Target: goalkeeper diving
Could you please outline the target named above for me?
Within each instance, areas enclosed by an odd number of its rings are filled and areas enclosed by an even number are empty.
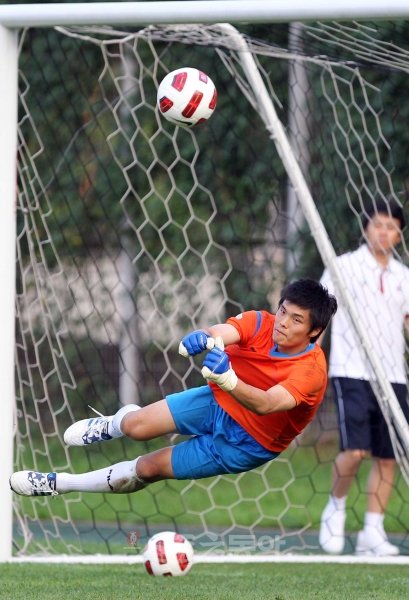
[[[276,314],[261,310],[249,310],[218,324],[187,334],[180,343],[179,352],[186,358],[204,354],[201,372],[204,379],[204,385],[168,395],[163,399],[144,407],[133,404],[123,406],[114,415],[91,418],[76,422],[65,431],[64,439],[67,446],[87,446],[94,443],[110,441],[125,436],[136,441],[144,441],[168,434],[190,436],[187,440],[98,470],[80,474],[29,471],[15,472],[10,478],[11,490],[23,496],[57,495],[70,492],[131,493],[139,490],[154,482],[166,479],[196,479],[248,471],[276,458],[312,420],[323,398],[327,384],[327,366],[324,352],[316,342],[337,310],[337,300],[319,283],[310,279],[301,279],[287,285],[282,291]]]

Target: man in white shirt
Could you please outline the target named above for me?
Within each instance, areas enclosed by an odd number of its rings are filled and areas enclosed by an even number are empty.
[[[319,539],[321,547],[327,552],[337,554],[343,551],[345,539],[346,498],[363,458],[371,454],[372,461],[367,490],[367,507],[363,530],[358,533],[356,555],[386,556],[399,554],[399,549],[388,541],[383,524],[384,515],[392,490],[396,463],[387,426],[370,384],[373,377],[371,369],[345,307],[341,304],[332,322],[329,374],[332,380],[337,407],[341,450],[334,463],[332,488],[329,500],[322,514]],[[364,223],[365,243],[356,250],[337,257],[337,261],[358,313],[390,381],[407,420],[409,421],[409,409],[407,398],[405,355],[405,333],[409,328],[409,269],[393,257],[393,250],[400,241],[405,222],[402,207],[394,200],[385,201],[381,200],[367,210]],[[320,281],[332,293],[337,292],[326,269]]]

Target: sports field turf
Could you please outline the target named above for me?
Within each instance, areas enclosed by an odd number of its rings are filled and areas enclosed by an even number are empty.
[[[407,565],[291,564],[272,564],[196,564],[187,576],[173,578],[167,577],[155,578],[147,575],[142,565],[104,565],[6,564],[0,565],[0,600],[70,600],[76,598],[83,600],[103,600],[108,597],[117,600],[237,600],[403,600],[409,597],[409,570]]]

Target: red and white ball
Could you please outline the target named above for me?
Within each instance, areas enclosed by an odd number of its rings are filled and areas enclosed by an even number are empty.
[[[186,127],[191,127],[197,124],[208,120],[212,115],[216,107],[217,101],[217,91],[213,82],[209,76],[203,72],[195,68],[189,67],[184,67],[173,71],[166,75],[159,86],[157,96],[157,103],[160,111],[163,117],[174,124]]]
[[[169,531],[165,531],[157,534],[149,539],[142,553],[144,564],[147,571],[150,575],[159,576],[177,576],[186,575],[190,570],[192,566],[194,552],[191,543],[182,534]]]

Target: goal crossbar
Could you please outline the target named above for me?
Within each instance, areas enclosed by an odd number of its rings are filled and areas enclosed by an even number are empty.
[[[206,0],[182,2],[175,1],[163,2],[126,2],[122,3],[110,2],[103,3],[29,4],[0,6],[0,24],[8,28],[61,26],[66,25],[111,25],[115,24],[144,25],[155,23],[167,24],[176,23],[215,23],[227,20],[231,23],[248,22],[252,23],[327,20],[391,19],[406,18],[409,14],[409,7],[406,0],[396,0],[386,3],[382,0],[363,0],[357,4],[354,0],[347,0],[328,3],[321,0],[312,0],[306,4],[303,0],[295,0],[289,4],[286,0],[254,0],[250,3],[246,0]]]

